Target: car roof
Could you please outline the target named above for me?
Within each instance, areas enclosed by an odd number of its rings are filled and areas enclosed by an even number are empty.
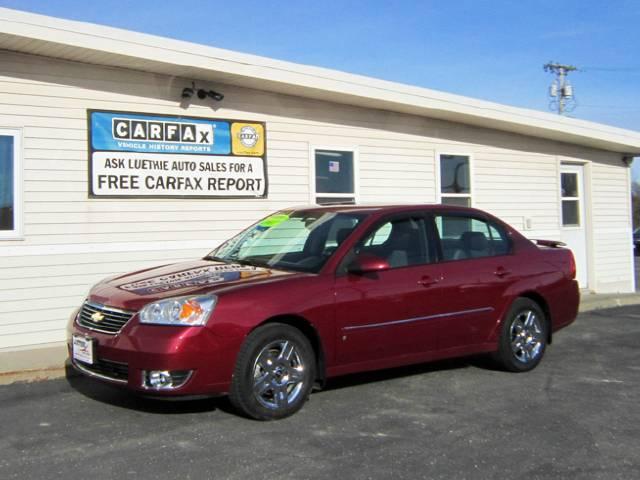
[[[333,212],[354,213],[397,213],[418,211],[459,212],[486,215],[486,212],[474,208],[459,206],[440,204],[360,204],[356,205],[350,204],[336,204],[332,205],[308,205],[292,207],[289,209],[299,211]]]

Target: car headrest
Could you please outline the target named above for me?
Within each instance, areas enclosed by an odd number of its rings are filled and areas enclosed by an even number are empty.
[[[410,235],[414,234],[418,232],[418,227],[417,223],[412,220],[405,220],[401,221],[392,223],[392,229],[389,237],[390,239],[402,237],[406,235]]]
[[[476,251],[482,251],[488,249],[488,241],[485,235],[481,232],[474,232],[466,231],[461,236],[461,242],[465,250]]]
[[[347,238],[352,231],[354,229],[350,228],[341,228],[343,229],[339,229],[336,233],[336,240],[339,246],[346,238]]]

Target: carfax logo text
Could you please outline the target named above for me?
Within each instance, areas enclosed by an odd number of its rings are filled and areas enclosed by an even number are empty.
[[[199,123],[152,121],[113,118],[112,123],[112,134],[114,139],[125,140],[133,140],[159,142],[189,143],[205,145],[214,145],[214,125]]]

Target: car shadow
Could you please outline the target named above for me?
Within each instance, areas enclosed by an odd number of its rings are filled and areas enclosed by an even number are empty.
[[[477,355],[475,356],[457,358],[412,365],[380,370],[356,373],[329,379],[321,391],[326,392],[333,390],[345,388],[372,383],[398,379],[413,376],[422,375],[438,371],[457,370],[470,367],[479,368],[485,370],[491,370],[500,371],[499,367],[486,355]]]
[[[144,396],[117,386],[106,384],[80,374],[67,362],[66,367],[66,379],[71,388],[89,399],[121,408],[153,414],[168,415],[201,413],[219,411],[232,414],[236,414],[227,397],[189,397],[185,398],[171,397],[161,399]],[[315,394],[351,387],[426,374],[439,371],[456,370],[472,367],[488,370],[499,370],[487,355],[475,356],[451,359],[388,369],[356,373],[329,379],[322,389],[318,390]]]

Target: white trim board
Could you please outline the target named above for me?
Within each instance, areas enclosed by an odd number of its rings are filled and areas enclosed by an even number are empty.
[[[148,251],[163,251],[197,249],[202,249],[204,254],[214,249],[219,243],[215,241],[201,240],[192,240],[190,241],[174,241],[140,242],[98,243],[63,244],[47,245],[32,245],[2,246],[0,243],[0,257],[52,255],[123,252]]]

